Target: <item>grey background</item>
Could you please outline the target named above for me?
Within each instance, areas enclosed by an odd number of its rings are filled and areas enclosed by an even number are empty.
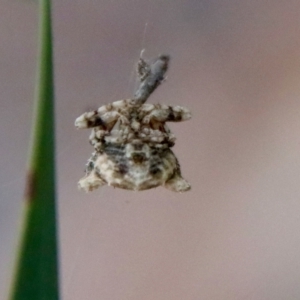
[[[159,1],[133,0],[115,1],[62,0],[53,2],[56,103],[58,199],[60,236],[61,274],[62,300],[98,299],[171,300],[291,300],[300,298],[300,110],[300,2],[296,0],[189,0]],[[130,97],[134,89],[134,76],[133,69],[142,48],[146,48],[145,57],[153,57],[160,53],[170,53],[172,60],[167,80],[148,101],[187,106],[192,110],[193,118],[188,122],[169,125],[177,137],[175,151],[181,163],[183,173],[193,186],[189,193],[176,194],[162,188],[141,192],[132,192],[105,187],[87,195],[77,190],[77,181],[83,175],[84,165],[92,150],[88,143],[88,131],[76,131],[73,125],[75,118],[85,111],[119,99]],[[36,62],[37,6],[33,1],[1,0],[0,5],[0,127],[0,297],[4,300],[10,280],[20,217],[31,122]]]

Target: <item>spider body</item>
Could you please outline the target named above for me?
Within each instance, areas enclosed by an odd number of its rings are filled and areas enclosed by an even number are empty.
[[[181,176],[179,164],[174,154],[170,148],[175,144],[175,137],[165,123],[168,121],[179,121],[188,120],[191,116],[188,109],[178,106],[173,107],[159,104],[146,104],[136,105],[132,99],[126,99],[117,101],[101,107],[95,111],[85,113],[76,119],[75,124],[76,128],[92,128],[92,132],[90,136],[90,142],[96,150],[88,162],[86,170],[86,176],[79,181],[79,187],[87,191],[90,191],[100,186],[107,184],[115,187],[132,190],[143,190],[152,188],[163,185],[172,190],[177,191],[184,191],[190,189],[190,186]]]
[[[76,119],[75,124],[76,128],[92,128],[89,140],[95,151],[86,166],[86,174],[78,183],[79,187],[87,192],[106,184],[115,187],[130,190],[145,190],[162,185],[176,192],[182,192],[190,189],[189,183],[182,177],[178,160],[170,148],[175,145],[175,137],[166,124],[168,121],[177,122],[191,119],[191,114],[188,109],[180,106],[170,106],[159,104],[149,104],[145,103],[148,97],[164,79],[164,75],[168,68],[169,56],[161,55],[150,65],[140,57],[137,69],[140,80],[140,86],[133,99],[124,99],[105,105],[94,111],[84,113]]]

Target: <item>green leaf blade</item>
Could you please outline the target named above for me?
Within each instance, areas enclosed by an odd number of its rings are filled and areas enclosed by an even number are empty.
[[[35,300],[54,300],[59,299],[59,288],[57,238],[57,224],[56,201],[55,178],[55,134],[53,73],[52,50],[51,17],[51,11],[50,0],[40,0],[40,14],[39,57],[37,83],[35,104],[33,129],[29,167],[26,186],[25,203],[24,215],[17,263],[10,298],[12,300],[22,300],[26,299]]]

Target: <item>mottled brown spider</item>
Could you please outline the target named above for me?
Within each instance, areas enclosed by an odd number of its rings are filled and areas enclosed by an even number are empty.
[[[180,106],[170,106],[159,104],[146,104],[145,102],[150,95],[163,80],[168,67],[169,57],[163,54],[150,65],[141,58],[138,64],[138,74],[141,83],[133,99],[121,100],[102,106],[97,110],[85,113],[76,119],[75,124],[76,128],[92,128],[90,142],[95,150],[86,166],[86,174],[78,183],[80,189],[89,191],[107,184],[111,186],[135,191],[153,188],[161,185],[174,191],[179,192],[187,191],[191,188],[188,182],[182,177],[178,160],[170,148],[175,145],[175,137],[166,124],[168,121],[177,122],[191,119],[191,114],[188,109]]]

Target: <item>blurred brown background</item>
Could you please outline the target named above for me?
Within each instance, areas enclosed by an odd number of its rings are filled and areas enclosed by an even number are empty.
[[[110,300],[292,300],[300,299],[300,21],[300,2],[296,0],[175,0],[171,1],[121,0],[86,1],[62,0],[53,3],[57,131],[58,206],[59,210],[62,300]],[[85,111],[119,99],[130,97],[133,93],[135,83],[133,69],[142,48],[146,48],[145,57],[153,57],[161,53],[170,53],[172,59],[167,81],[152,96],[148,101],[187,106],[192,110],[193,120],[170,125],[178,140],[174,149],[181,163],[183,174],[192,184],[192,192],[176,194],[162,188],[141,192],[132,192],[105,187],[87,195],[77,190],[77,180],[82,177],[85,163],[93,150],[88,143],[89,131],[76,131],[73,125],[75,118]],[[9,284],[19,221],[30,132],[36,63],[37,5],[35,1],[2,0],[0,4],[0,127],[0,198],[0,289],[3,300]]]

